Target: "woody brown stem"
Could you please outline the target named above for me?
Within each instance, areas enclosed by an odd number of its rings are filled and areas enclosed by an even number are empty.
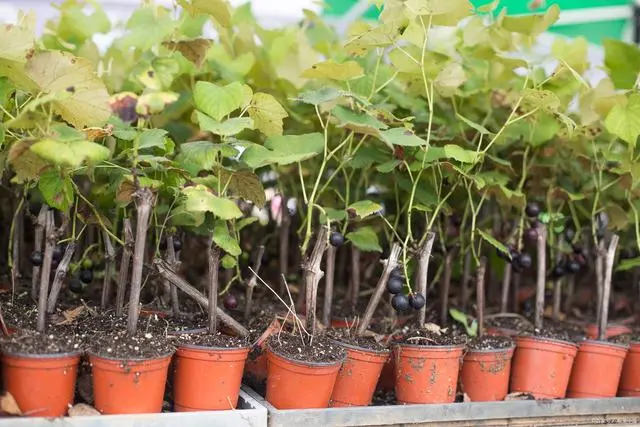
[[[45,244],[44,257],[42,267],[40,274],[40,285],[38,301],[37,328],[38,332],[44,332],[46,325],[46,317],[47,301],[48,297],[51,266],[53,255],[53,250],[56,243],[56,234],[54,228],[54,217],[52,211],[48,211],[46,214],[44,233],[45,233]]]
[[[248,321],[251,313],[252,308],[252,304],[253,294],[254,290],[257,285],[257,275],[260,270],[265,250],[265,245],[259,245],[257,253],[257,257],[254,264],[254,272],[249,280],[247,284],[246,293],[246,298],[244,316],[245,321]]]
[[[330,244],[327,249],[325,283],[325,289],[323,305],[323,310],[322,323],[328,327],[331,323],[331,316],[333,295],[335,271],[336,248]]]
[[[122,316],[123,312],[127,283],[129,276],[130,262],[132,254],[133,234],[130,218],[125,218],[123,222],[124,227],[124,244],[121,259],[116,294],[116,316]]]
[[[104,243],[105,257],[105,268],[101,299],[101,309],[105,309],[108,305],[111,294],[111,283],[114,270],[115,250],[109,235],[104,229],[102,235]]]
[[[535,319],[535,328],[542,329],[543,325],[543,320],[545,296],[546,272],[546,241],[547,233],[546,226],[540,223],[537,228],[538,237],[537,238],[537,271],[536,294]]]
[[[312,337],[315,336],[316,324],[316,316],[317,296],[318,284],[322,277],[323,273],[320,267],[323,256],[328,244],[327,237],[327,232],[326,227],[322,226],[316,238],[316,242],[312,252],[304,264],[303,268],[304,272],[304,279],[306,295],[306,329],[310,332]]]
[[[55,309],[60,291],[62,287],[63,281],[67,274],[68,268],[73,256],[75,249],[75,242],[71,241],[67,246],[64,255],[57,268],[55,274],[54,279],[48,299],[47,308],[47,313],[52,314]]]
[[[416,274],[416,278],[418,293],[422,294],[426,300],[427,292],[427,286],[429,262],[435,237],[435,233],[429,231],[423,245],[420,250],[418,260],[418,266]],[[419,311],[418,321],[420,326],[424,325],[426,318],[426,303]]]
[[[48,206],[43,203],[37,218],[35,226],[34,243],[34,252],[42,252],[45,229],[45,224],[48,210]],[[38,293],[40,282],[40,273],[41,267],[34,265],[32,269],[32,281],[31,296],[33,300],[38,300]]]
[[[217,330],[217,307],[219,283],[219,268],[220,250],[211,238],[208,250],[208,330],[210,334],[216,334]]]

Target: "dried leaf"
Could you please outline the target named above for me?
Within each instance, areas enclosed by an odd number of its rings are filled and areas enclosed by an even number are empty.
[[[74,322],[76,318],[82,314],[85,310],[85,306],[78,306],[77,308],[65,310],[62,314],[65,320],[62,321],[58,323],[55,325],[69,324]]]
[[[87,404],[81,403],[74,405],[69,409],[68,413],[69,417],[93,416],[100,415],[102,414],[93,407]]]
[[[10,392],[6,391],[0,398],[0,411],[6,414],[19,416],[23,415],[23,414],[17,403],[17,402],[13,396]]]
[[[440,335],[442,334],[443,330],[441,327],[436,324],[432,323],[427,323],[424,325],[424,329],[427,331]]]
[[[173,41],[169,41],[162,43],[170,49],[178,51],[187,59],[200,68],[206,57],[207,51],[211,44],[211,41],[206,39],[192,39],[194,40]]]

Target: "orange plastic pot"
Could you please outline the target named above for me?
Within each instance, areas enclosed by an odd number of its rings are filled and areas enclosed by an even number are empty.
[[[607,326],[605,334],[605,338],[608,338],[620,335],[627,334],[632,332],[631,328],[625,325],[621,324],[611,324]],[[590,324],[585,328],[585,332],[588,338],[593,340],[598,338],[598,324]]]
[[[566,396],[572,398],[606,398],[615,397],[617,392],[624,361],[629,348],[625,345],[591,340],[581,342],[574,362]]]
[[[2,355],[2,377],[5,390],[12,394],[22,412],[30,416],[45,417],[59,417],[64,415],[73,402],[78,366],[80,359],[80,353],[44,355],[13,354],[5,352]]]
[[[351,328],[358,324],[356,319],[337,318],[331,320],[331,327],[336,328]]]
[[[132,360],[113,359],[90,355],[90,363],[92,367],[94,402],[95,408],[103,414],[122,414],[155,413],[161,412],[169,365],[171,361],[171,354],[157,358]]]
[[[640,342],[631,342],[623,364],[617,395],[621,397],[635,397],[640,396]]]
[[[268,369],[266,393],[266,400],[277,409],[294,409],[327,408],[329,404],[334,385],[343,361],[328,363],[312,363],[292,360],[277,354],[268,347],[267,351],[268,363]]]
[[[450,403],[454,402],[464,346],[424,346],[408,344],[400,344],[395,349],[395,390],[398,403],[405,404]]]
[[[573,363],[577,352],[577,345],[564,341],[535,337],[516,337],[516,348],[513,359],[510,386],[511,392],[519,392],[530,393],[537,399],[552,399],[565,397]]]
[[[486,335],[499,336],[509,337],[513,338],[516,337],[519,333],[518,331],[514,329],[495,327],[490,327],[486,328]]]
[[[174,399],[174,411],[181,412],[220,410],[227,410],[236,409],[244,366],[249,351],[249,347],[239,348],[211,348],[195,346],[182,346],[177,349],[174,365],[173,389]]]
[[[389,350],[377,351],[356,347],[342,343],[341,344],[347,352],[347,357],[340,370],[331,395],[330,403],[330,407],[368,406],[371,402],[376,386],[384,365],[389,358]]]
[[[245,363],[245,375],[252,383],[261,384],[266,380],[267,374],[267,357],[264,349],[267,338],[277,331],[281,328],[281,323],[275,318],[254,344],[252,351],[253,355],[248,357]]]
[[[510,347],[512,348],[489,350],[476,350],[468,351],[464,357],[461,373],[461,380],[464,392],[468,395],[471,401],[499,401],[504,399],[508,393],[509,381],[511,369],[511,363],[515,346]]]

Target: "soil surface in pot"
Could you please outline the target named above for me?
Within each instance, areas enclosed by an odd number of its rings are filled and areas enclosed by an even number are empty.
[[[533,331],[533,325],[525,319],[521,317],[517,317],[500,317],[490,318],[486,320],[485,327],[491,327],[498,328],[515,330],[521,333],[529,333]]]
[[[342,343],[367,350],[380,351],[386,350],[386,348],[383,344],[383,342],[376,341],[375,337],[369,336],[364,336],[360,337],[356,336],[354,331],[342,328],[338,328],[334,329],[327,330],[327,337],[331,338]]]
[[[631,343],[636,343],[640,342],[640,334],[634,333],[632,334],[624,334],[611,337],[605,339],[605,342],[608,342],[618,344],[623,344],[628,345]]]
[[[522,333],[523,336],[532,336],[542,338],[564,341],[570,342],[572,341],[570,333],[565,328],[551,325],[550,325],[540,329],[535,329],[531,332],[527,333]]]
[[[514,344],[512,339],[508,337],[498,336],[492,336],[484,335],[486,336],[477,337],[468,342],[467,346],[469,350],[494,350],[507,349],[513,346]]]
[[[79,352],[83,350],[83,344],[86,337],[75,332],[72,328],[66,327],[51,328],[43,334],[35,331],[22,329],[16,334],[2,340],[1,346],[3,351],[11,353],[17,353],[33,355],[59,354],[64,353]]]
[[[173,335],[170,341],[173,345],[177,346],[186,345],[207,347],[220,348],[235,348],[246,347],[250,344],[249,337],[237,337],[231,336],[218,332],[215,334],[211,334],[207,332],[200,332],[198,333],[182,333]]]
[[[327,363],[336,362],[342,360],[346,356],[346,352],[341,346],[325,336],[316,336],[311,345],[302,341],[299,335],[294,335],[289,333],[273,334],[268,341],[269,347],[277,354],[293,360],[304,362]]]
[[[467,336],[462,334],[455,334],[452,330],[444,329],[437,330],[435,324],[432,329],[423,328],[425,329],[411,329],[408,333],[400,342],[404,344],[409,344],[429,346],[445,346],[462,345],[467,342]]]

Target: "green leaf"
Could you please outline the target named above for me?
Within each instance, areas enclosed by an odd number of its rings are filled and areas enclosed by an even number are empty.
[[[226,157],[232,157],[238,154],[236,149],[227,144],[217,144],[207,141],[193,141],[195,142],[184,143],[179,146],[180,151],[176,158],[176,163],[195,176],[202,170],[211,170],[217,162],[217,157],[219,152]]]
[[[626,142],[634,149],[639,135],[640,135],[640,94],[632,94],[629,99],[626,105],[617,105],[612,108],[605,120],[605,125],[608,131]]]
[[[494,238],[493,236],[486,232],[480,229],[476,229],[482,238],[495,248],[499,250],[501,252],[508,255],[510,254],[510,252],[507,247]]]
[[[640,267],[640,257],[636,258],[628,259],[621,260],[616,269],[617,272],[627,271],[635,268]]]
[[[381,205],[368,200],[362,200],[354,203],[348,206],[347,211],[352,214],[356,215],[362,219],[367,217],[378,212],[382,209]]]
[[[252,171],[245,169],[233,171],[221,168],[218,172],[219,179],[223,186],[227,186],[228,188],[234,196],[253,202],[259,208],[263,207],[266,201],[264,189],[258,176]]]
[[[447,158],[455,160],[461,163],[475,164],[478,160],[478,153],[474,151],[465,149],[457,145],[453,144],[447,144],[444,148],[444,152]]]
[[[320,222],[324,224],[328,222],[328,220],[333,221],[342,221],[347,218],[347,214],[345,210],[340,210],[332,208],[327,207],[323,209],[325,212],[320,214]],[[326,217],[325,215],[326,212]]]
[[[178,0],[178,3],[193,16],[197,16],[201,13],[209,14],[220,25],[225,28],[230,28],[232,24],[231,15],[232,9],[227,0]]]
[[[316,106],[339,98],[342,94],[340,91],[330,86],[325,86],[325,87],[312,91],[307,91],[300,94],[298,98],[294,98],[294,99],[307,104],[316,105]]]
[[[213,232],[213,241],[221,248],[227,253],[235,257],[239,256],[242,252],[241,248],[235,238],[233,238],[229,232],[228,225],[226,221],[216,221],[215,226]]]
[[[519,16],[504,16],[502,22],[503,27],[508,31],[528,35],[536,36],[546,31],[553,24],[558,20],[560,14],[560,10],[557,4],[553,4],[544,14],[531,14]]]
[[[324,138],[322,134],[318,133],[310,133],[312,134],[275,136],[268,139],[264,146],[254,144],[250,144],[243,153],[240,159],[253,169],[272,164],[286,165],[306,160],[315,156],[323,152],[324,148]]]
[[[472,6],[468,0],[407,0],[405,3],[406,8],[412,13],[416,15],[438,15],[455,13],[457,12],[466,14],[471,10]]]
[[[76,57],[66,52],[54,51],[47,51],[36,54],[26,65],[26,72],[29,78],[33,80],[43,94],[67,92],[72,95],[63,100],[53,102],[54,110],[75,127],[79,129],[86,127],[101,126],[105,123],[111,114],[109,103],[109,96],[105,85],[95,72],[94,65],[87,59]]]
[[[74,167],[80,166],[85,161],[93,164],[98,163],[108,158],[110,154],[109,149],[96,143],[85,141],[62,142],[50,139],[44,139],[31,146],[30,150],[41,158],[59,166]]]
[[[349,61],[342,63],[337,63],[332,60],[328,60],[316,64],[302,73],[302,76],[308,78],[322,78],[341,81],[345,81],[355,79],[364,76],[364,71],[358,63],[354,61]]]
[[[463,312],[454,308],[450,308],[449,311],[450,314],[453,319],[458,322],[465,326],[465,327],[468,326],[468,320],[467,315]]]
[[[251,217],[247,217],[240,219],[236,222],[235,227],[236,231],[239,232],[244,228],[254,223],[254,222],[258,221],[258,218],[253,216],[249,216]]]
[[[256,128],[261,131],[264,135],[268,136],[282,135],[283,131],[283,119],[289,116],[278,101],[271,95],[264,93],[255,93],[251,99],[251,103],[248,109],[248,113],[255,123]]]
[[[331,111],[334,116],[340,123],[338,127],[346,128],[352,130],[356,133],[373,135],[375,136],[379,135],[379,130],[389,128],[386,124],[376,119],[376,118],[365,112],[363,113],[355,112],[342,106],[337,106]]]
[[[240,82],[234,82],[228,85],[222,87],[210,82],[198,81],[195,86],[193,95],[196,108],[219,122],[225,117],[234,111],[245,106],[245,90]]]
[[[57,170],[49,170],[41,175],[38,182],[38,188],[42,195],[48,205],[61,211],[62,212],[68,212],[74,201],[74,187],[69,177],[60,175]]]
[[[483,126],[470,120],[463,116],[459,114],[456,114],[456,117],[461,120],[470,127],[475,130],[481,134],[488,135],[492,135],[492,133]]]
[[[605,53],[605,65],[608,71],[610,77],[616,88],[621,89],[632,89],[635,85],[638,75],[638,70],[640,70],[640,49],[638,46],[618,40],[606,39],[603,42]]]
[[[228,254],[225,254],[221,259],[221,265],[223,269],[230,269],[235,268],[238,262],[237,258],[234,257]]]
[[[197,119],[200,129],[221,136],[232,136],[237,134],[246,129],[254,129],[254,122],[251,118],[241,117],[228,119],[222,122],[218,122],[200,111],[196,111]]]
[[[525,89],[522,94],[523,102],[535,108],[538,108],[553,112],[557,111],[561,104],[560,100],[556,94],[549,90]]]
[[[411,130],[404,128],[394,128],[380,132],[382,140],[390,145],[407,146],[417,147],[418,146],[424,146],[428,145],[426,141],[419,137],[414,134]]]
[[[201,185],[195,185],[197,186],[184,188],[181,192],[186,196],[185,207],[188,212],[211,212],[217,217],[224,220],[228,220],[243,217],[242,213],[234,201],[216,196],[209,191],[205,186]]]
[[[183,204],[177,206],[172,210],[170,218],[171,218],[171,224],[175,226],[194,227],[199,227],[204,223],[205,219],[205,212],[191,212],[187,210],[185,205]]]
[[[354,231],[346,234],[346,239],[350,241],[355,247],[362,251],[369,252],[382,252],[382,249],[379,243],[378,237],[374,230],[370,227],[362,227]]]
[[[163,129],[156,129],[147,129],[142,133],[138,135],[138,149],[141,150],[153,148],[159,148],[165,151],[166,147],[165,137],[169,133]]]

